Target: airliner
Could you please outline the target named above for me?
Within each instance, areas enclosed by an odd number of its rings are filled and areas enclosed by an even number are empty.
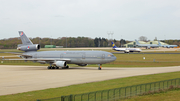
[[[36,51],[40,49],[40,45],[38,44],[33,44],[29,38],[27,37],[23,31],[19,31],[20,39],[21,37],[22,44],[19,44],[17,48],[19,50],[24,51],[24,53],[19,55],[22,59],[7,59],[10,60],[20,60],[37,62],[43,64],[49,64],[51,65],[46,68],[49,69],[59,69],[59,67],[65,68],[69,68],[70,67],[66,64],[75,64],[79,66],[86,66],[89,64],[97,64],[99,65],[98,69],[101,70],[101,65],[103,64],[112,62],[116,60],[116,58],[112,53],[103,51]]]
[[[112,46],[113,50],[118,51],[124,51],[124,53],[135,52],[139,52],[143,51],[139,48],[124,48],[116,47],[116,46],[112,41],[111,43],[113,47]]]

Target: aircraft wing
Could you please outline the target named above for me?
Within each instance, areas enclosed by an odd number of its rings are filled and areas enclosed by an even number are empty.
[[[6,60],[18,60],[31,61],[72,61],[69,59],[64,59],[66,58],[61,59],[47,58],[31,58],[29,59],[3,59]]]
[[[12,52],[4,52],[7,53],[18,55],[22,55],[22,53]]]

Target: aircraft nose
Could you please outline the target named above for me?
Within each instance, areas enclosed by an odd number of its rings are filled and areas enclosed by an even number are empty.
[[[114,55],[113,60],[114,61],[117,59]]]

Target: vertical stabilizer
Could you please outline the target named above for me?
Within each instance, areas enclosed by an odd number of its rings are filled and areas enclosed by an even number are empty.
[[[113,48],[117,48],[115,44],[112,42],[111,43],[113,47]]]
[[[159,42],[158,40],[158,45],[161,46],[160,40]]]
[[[22,43],[22,45],[33,45],[33,44],[29,38],[27,37],[23,31],[19,31],[19,33]]]
[[[135,39],[136,45],[141,44],[136,40]]]

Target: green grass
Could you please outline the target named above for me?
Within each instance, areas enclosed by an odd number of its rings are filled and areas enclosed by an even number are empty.
[[[117,57],[116,61],[110,63],[104,64],[103,63],[102,67],[157,67],[174,66],[179,66],[180,64],[180,54],[113,54]],[[43,65],[38,63],[29,62],[25,63],[27,62],[14,61],[10,62],[12,61],[7,62],[5,61],[4,63],[0,63],[0,65],[33,65],[44,66],[48,66],[48,64]],[[7,56],[11,54],[7,53],[1,53],[0,56],[7,55]],[[19,57],[5,57],[5,59],[8,59],[17,58]],[[98,67],[98,65],[89,65],[89,67]],[[69,65],[72,67],[75,65]],[[146,57],[145,58],[145,59],[142,58]]]
[[[179,101],[180,97],[180,90],[173,90],[171,91],[170,91],[162,93],[150,95],[141,96],[137,96],[132,98],[123,100],[118,100],[121,101]]]
[[[155,58],[155,61],[163,62],[167,62],[172,61],[170,62],[175,61],[179,61],[180,63],[180,54],[113,54],[117,57],[116,61],[134,61],[149,62],[153,62]],[[145,59],[142,58],[145,57]]]
[[[180,77],[180,72],[174,72],[170,73],[166,73],[150,75],[141,76],[137,76],[125,78],[116,79],[104,81],[98,82],[89,83],[74,85],[64,87],[54,88],[47,89],[43,90],[27,92],[26,93],[14,94],[10,95],[0,96],[0,101],[33,101],[37,99],[46,99],[50,98],[59,97],[63,95],[77,94],[86,93],[94,91],[104,90],[117,88],[129,86],[146,83],[148,83],[165,80],[171,79],[178,78]]]

